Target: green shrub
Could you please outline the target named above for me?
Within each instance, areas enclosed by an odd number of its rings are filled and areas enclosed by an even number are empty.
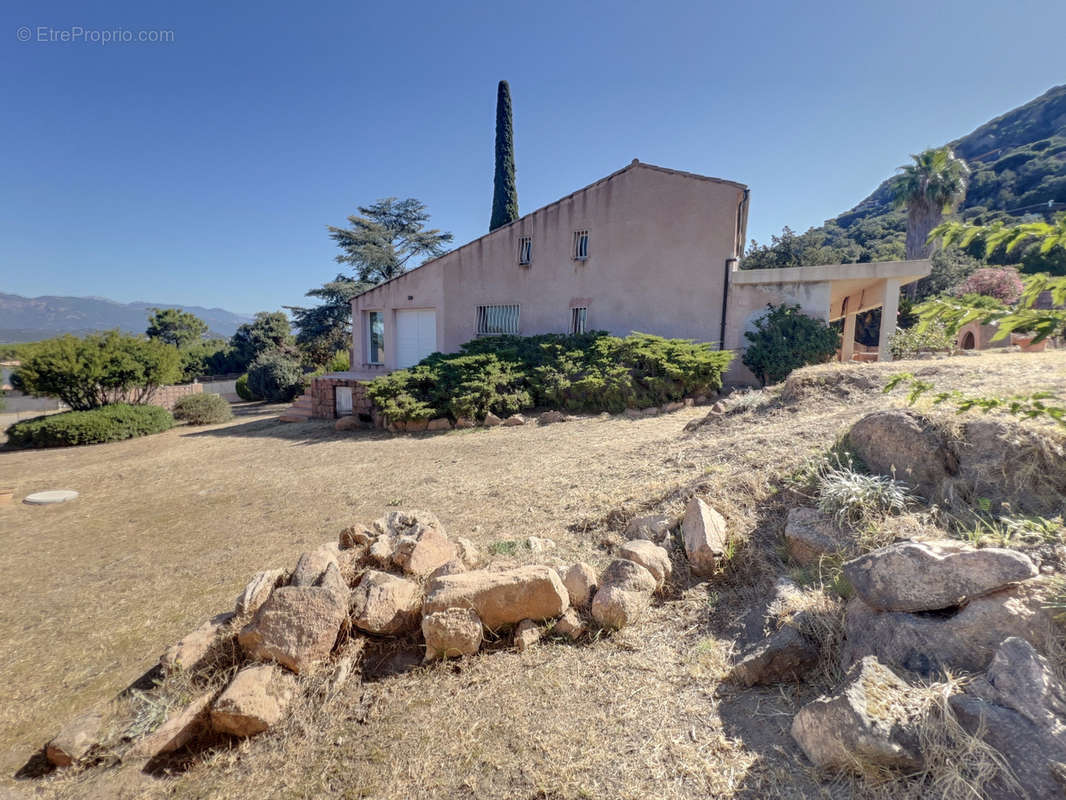
[[[943,323],[935,322],[925,326],[917,326],[905,329],[898,329],[890,339],[890,348],[894,359],[901,359],[912,358],[921,353],[950,351],[954,348],[955,342],[954,338],[949,335]]]
[[[458,354],[433,354],[414,367],[375,379],[368,385],[368,395],[389,421],[423,420],[441,416],[482,419],[489,411],[502,417],[539,405],[574,411],[621,411],[628,407],[646,407],[676,401],[688,396],[720,388],[722,375],[733,356],[729,352],[713,350],[710,345],[637,333],[621,338],[594,332],[577,335],[548,334],[530,337],[506,336],[485,337],[464,344]]]
[[[157,387],[176,382],[181,378],[182,358],[177,348],[162,342],[110,331],[81,338],[67,335],[27,345],[23,360],[13,377],[16,387],[30,394],[56,397],[75,410],[86,410],[121,401],[137,404],[147,402]]]
[[[269,402],[275,403],[292,401],[303,389],[303,371],[298,361],[282,352],[274,350],[270,350],[258,356],[252,363],[248,371],[248,387],[253,394]]]
[[[769,312],[755,322],[756,332],[745,332],[745,337],[750,341],[742,360],[763,386],[784,380],[791,371],[804,366],[827,362],[834,356],[840,344],[840,334],[823,322],[801,313],[799,305],[782,305],[778,306],[768,305]]]
[[[254,394],[249,387],[249,382],[248,374],[246,373],[237,378],[235,385],[235,390],[239,397],[246,401],[256,401],[261,399]]]
[[[185,421],[194,425],[206,425],[224,422],[234,418],[229,402],[219,395],[212,393],[187,395],[175,403],[173,414],[176,419]]]
[[[85,411],[74,411],[39,417],[14,423],[6,430],[10,444],[29,447],[52,447],[91,444],[120,440],[165,431],[173,426],[174,420],[170,412],[158,406],[142,405],[115,404]]]

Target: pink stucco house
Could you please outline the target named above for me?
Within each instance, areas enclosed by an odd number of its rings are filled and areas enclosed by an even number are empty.
[[[356,297],[352,302],[353,331],[350,372],[327,376],[337,386],[412,365],[434,351],[452,352],[476,336],[498,333],[530,334],[603,330],[620,336],[636,331],[708,342],[730,349],[744,349],[744,333],[765,310],[767,303],[798,303],[808,314],[826,320],[845,319],[844,359],[852,358],[855,314],[884,305],[886,323],[882,327],[881,357],[888,355],[887,340],[894,330],[900,287],[929,273],[928,261],[897,262],[743,271],[737,268],[746,237],[750,191],[744,184],[650,165],[636,160],[621,170]],[[733,383],[752,383],[754,379],[737,358],[727,380]],[[333,416],[329,402],[323,400],[314,414]]]

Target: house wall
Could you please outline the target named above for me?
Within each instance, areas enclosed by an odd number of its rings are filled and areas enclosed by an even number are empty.
[[[587,328],[624,336],[634,330],[716,343],[720,338],[723,289],[728,260],[738,255],[738,210],[747,190],[739,184],[698,177],[636,163],[615,174],[356,298],[353,302],[353,363],[366,375],[395,368],[395,310],[406,308],[437,309],[437,347],[450,353],[474,337],[478,305],[520,305],[520,335],[569,331],[572,307],[587,306]],[[365,311],[385,310],[385,365],[376,368],[367,364]],[[589,258],[579,262],[572,257],[575,230],[589,231]],[[533,237],[533,259],[528,267],[517,264],[520,237]]]

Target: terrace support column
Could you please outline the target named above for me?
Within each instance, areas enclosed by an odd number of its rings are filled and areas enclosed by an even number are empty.
[[[896,331],[899,306],[899,293],[901,284],[898,278],[885,278],[879,340],[878,361],[892,361],[892,355],[890,345],[891,338]]]
[[[841,362],[846,363],[851,361],[853,356],[855,340],[856,314],[852,313],[846,315],[844,319],[842,343],[841,348]]]

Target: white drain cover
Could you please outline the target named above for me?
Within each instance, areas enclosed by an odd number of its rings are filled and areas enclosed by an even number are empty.
[[[51,490],[36,493],[26,496],[23,502],[28,504],[43,505],[61,503],[76,499],[79,492],[71,490]]]

